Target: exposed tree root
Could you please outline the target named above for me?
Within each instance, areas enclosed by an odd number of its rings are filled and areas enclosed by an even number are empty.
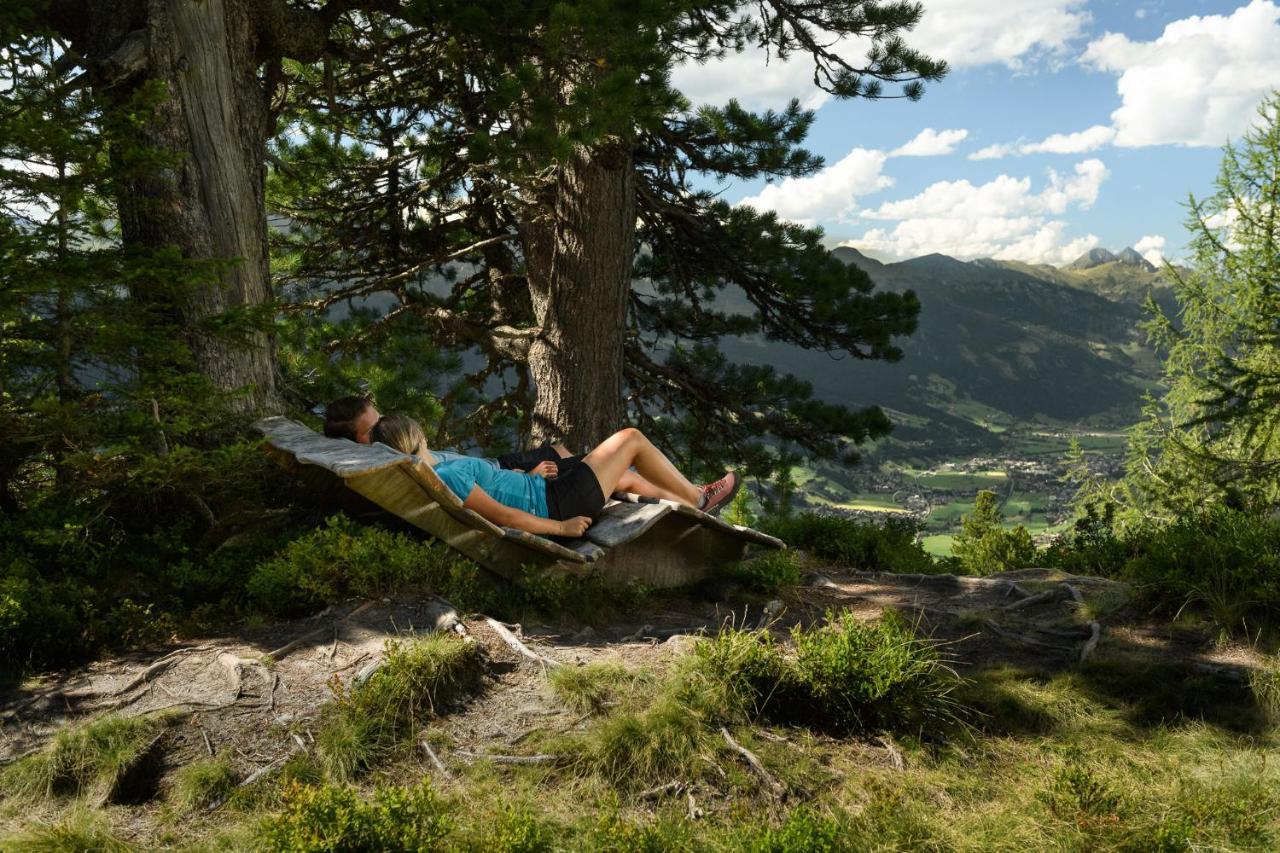
[[[318,637],[355,617],[378,604],[377,600],[371,600],[357,607],[332,626],[327,625],[313,630],[266,654],[272,661],[278,661],[293,651]]]
[[[770,774],[756,755],[736,741],[726,727],[721,726],[720,731],[727,744],[745,761],[761,780],[770,795],[776,799],[781,799],[785,796],[786,788]]]
[[[458,750],[454,754],[469,760],[486,760],[496,764],[521,765],[533,765],[553,763],[559,760],[560,756],[556,754],[516,755],[485,754]]]
[[[558,667],[562,665],[559,661],[548,658],[533,651],[502,623],[488,616],[481,616],[484,621],[507,646],[521,656],[547,667]]]

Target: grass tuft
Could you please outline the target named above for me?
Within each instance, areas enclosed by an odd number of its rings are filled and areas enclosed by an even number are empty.
[[[370,767],[393,746],[413,736],[422,722],[456,700],[473,687],[483,669],[480,646],[447,634],[434,634],[405,642],[387,641],[385,663],[366,682],[349,690],[338,681],[334,682],[335,701],[329,710],[325,723],[316,737],[319,763],[326,777],[337,782],[347,782]]]
[[[136,848],[114,835],[110,830],[105,819],[83,808],[78,808],[58,822],[32,827],[16,836],[0,839],[0,848],[11,853],[129,853]]]
[[[650,681],[651,677],[645,672],[631,670],[618,662],[597,662],[578,667],[560,667],[550,670],[547,675],[550,686],[560,700],[575,711],[599,713],[620,700],[621,693],[638,683]]]
[[[147,751],[166,723],[165,718],[154,716],[126,717],[111,715],[59,731],[46,748],[7,767],[0,771],[0,792],[7,797],[33,799],[67,795],[76,796],[89,790],[110,791]]]
[[[205,807],[229,795],[235,788],[238,778],[227,759],[219,757],[190,763],[175,772],[170,797],[171,802],[182,812],[192,812]]]

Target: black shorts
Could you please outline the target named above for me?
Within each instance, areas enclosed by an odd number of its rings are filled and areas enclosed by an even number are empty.
[[[593,470],[577,456],[558,460],[560,474],[555,478],[546,480],[546,494],[549,519],[565,520],[580,516],[586,516],[595,520],[605,505],[606,499],[601,486]]]
[[[525,451],[517,451],[497,457],[501,468],[511,470],[530,471],[538,464],[545,461],[555,462],[559,466],[581,461],[581,456],[560,457],[549,443],[545,443],[539,447]]]

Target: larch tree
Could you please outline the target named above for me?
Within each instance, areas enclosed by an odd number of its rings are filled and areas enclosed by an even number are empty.
[[[326,68],[297,69],[297,120],[278,142],[280,156],[273,202],[295,224],[280,248],[289,282],[314,289],[298,306],[328,338],[328,351],[369,365],[390,340],[417,333],[446,352],[471,353],[465,380],[446,388],[437,439],[488,434],[501,422],[526,435],[586,447],[626,421],[638,422],[708,466],[731,454],[763,471],[788,446],[831,457],[890,427],[878,408],[855,412],[814,400],[808,384],[766,368],[730,364],[716,346],[726,335],[752,335],[859,359],[896,359],[893,337],[913,332],[918,304],[911,293],[875,293],[863,272],[837,262],[821,244],[821,232],[722,201],[696,185],[699,176],[742,179],[811,175],[823,162],[800,148],[814,117],[794,102],[781,112],[753,113],[736,104],[694,107],[668,82],[675,63],[709,61],[750,44],[813,63],[815,85],[840,98],[920,97],[923,82],[941,78],[946,66],[910,49],[901,37],[924,13],[919,4],[852,1],[819,5],[789,2],[649,4],[609,15],[586,6],[508,17],[500,40],[459,29],[445,35],[384,27],[367,33],[366,49]],[[316,311],[386,293],[391,307],[339,330]],[[343,359],[308,362],[313,378]]]
[[[1120,493],[1121,503],[1137,514],[1168,519],[1191,513],[1207,504],[1224,503],[1266,511],[1280,501],[1280,284],[1280,92],[1263,101],[1257,122],[1238,143],[1226,147],[1213,195],[1189,201],[1190,269],[1171,267],[1177,315],[1167,316],[1153,305],[1152,338],[1164,355],[1165,392],[1148,406],[1147,419],[1134,431],[1127,474]]]

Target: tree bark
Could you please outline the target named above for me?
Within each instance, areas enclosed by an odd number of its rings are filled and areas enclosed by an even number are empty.
[[[99,81],[120,102],[150,79],[162,82],[168,97],[159,104],[142,131],[144,143],[175,158],[175,166],[149,170],[122,183],[119,200],[124,245],[147,250],[175,246],[185,258],[222,263],[180,291],[169,308],[185,331],[196,369],[222,391],[242,391],[234,406],[246,413],[280,411],[272,336],[259,332],[235,339],[208,333],[207,322],[231,310],[264,306],[270,299],[265,202],[265,148],[268,132],[267,100],[257,73],[262,60],[251,0],[137,0],[90,4],[91,25],[83,31],[81,54],[91,57],[111,57],[124,44],[141,39],[145,47],[143,70],[115,80],[100,71]],[[122,34],[121,19],[138,28]],[[138,298],[157,298],[156,294],[138,293]]]
[[[526,272],[535,320],[541,332],[529,349],[528,366],[537,394],[531,423],[533,441],[562,441],[574,452],[582,452],[622,426],[625,416],[622,396],[626,310],[631,283],[635,229],[635,188],[630,141],[611,138],[591,149],[580,147],[568,161],[558,166],[537,218],[529,219],[522,228]]]

